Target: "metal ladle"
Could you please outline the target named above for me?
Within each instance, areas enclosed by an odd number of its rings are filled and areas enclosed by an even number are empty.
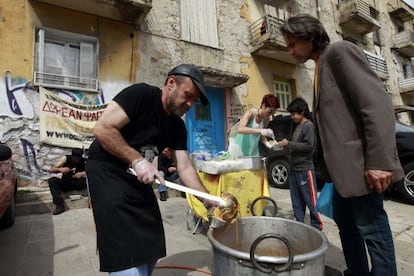
[[[224,198],[206,193],[197,190],[181,185],[165,180],[164,180],[166,188],[167,187],[173,189],[193,195],[200,198],[206,199],[212,201],[217,202],[219,207],[226,208],[227,208],[231,207],[233,203],[231,199],[229,198]],[[129,173],[136,176],[136,174],[134,170],[130,168],[129,167],[128,172]],[[165,185],[162,183],[157,179],[154,181],[158,184]]]

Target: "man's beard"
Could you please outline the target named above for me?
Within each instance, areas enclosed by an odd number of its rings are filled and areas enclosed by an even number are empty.
[[[168,100],[168,105],[172,113],[173,114],[179,117],[183,116],[188,110],[186,106],[182,105],[179,105],[175,104],[175,100],[177,96],[177,90],[175,90],[169,95]],[[183,110],[184,108],[184,112]]]

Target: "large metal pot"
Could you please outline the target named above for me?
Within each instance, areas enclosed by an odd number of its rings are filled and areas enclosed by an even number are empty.
[[[208,238],[213,247],[214,255],[214,276],[248,276],[255,275],[304,276],[302,275],[317,276],[324,275],[324,254],[328,247],[328,242],[324,234],[309,225],[290,220],[280,218],[264,217],[245,217],[240,218],[227,229],[224,227],[216,229],[210,229],[208,232]]]
[[[238,158],[241,159],[243,162],[243,169],[248,170],[260,170],[263,168],[264,164],[264,157],[262,156],[247,156],[243,157]]]

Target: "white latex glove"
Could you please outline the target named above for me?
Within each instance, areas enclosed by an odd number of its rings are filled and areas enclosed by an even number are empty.
[[[275,138],[274,133],[272,129],[266,128],[268,129],[260,129],[260,134],[263,136],[268,137],[273,139]]]
[[[153,167],[155,166],[145,159],[142,160],[137,162],[133,168],[137,176],[137,179],[141,182],[145,184],[151,184],[157,179],[163,184],[165,183],[163,177],[160,173],[155,167]]]

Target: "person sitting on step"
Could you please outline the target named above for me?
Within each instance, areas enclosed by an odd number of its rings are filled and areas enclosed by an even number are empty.
[[[65,211],[64,200],[61,194],[62,190],[64,192],[74,190],[81,190],[86,188],[85,167],[85,160],[83,157],[83,149],[74,148],[71,155],[66,155],[61,157],[58,162],[49,169],[49,172],[54,173],[62,173],[62,178],[53,177],[48,180],[50,190],[53,198],[53,202],[55,205],[55,209],[53,212],[54,215],[59,215]]]
[[[172,158],[172,153],[170,149],[171,148],[166,147],[162,152],[159,157],[158,160],[158,170],[162,172],[164,175],[165,180],[175,182],[179,177],[177,173],[177,170],[174,164],[174,162]],[[163,185],[158,184],[158,190],[160,194],[160,200],[162,201],[166,201],[168,196],[167,193],[167,187]]]

